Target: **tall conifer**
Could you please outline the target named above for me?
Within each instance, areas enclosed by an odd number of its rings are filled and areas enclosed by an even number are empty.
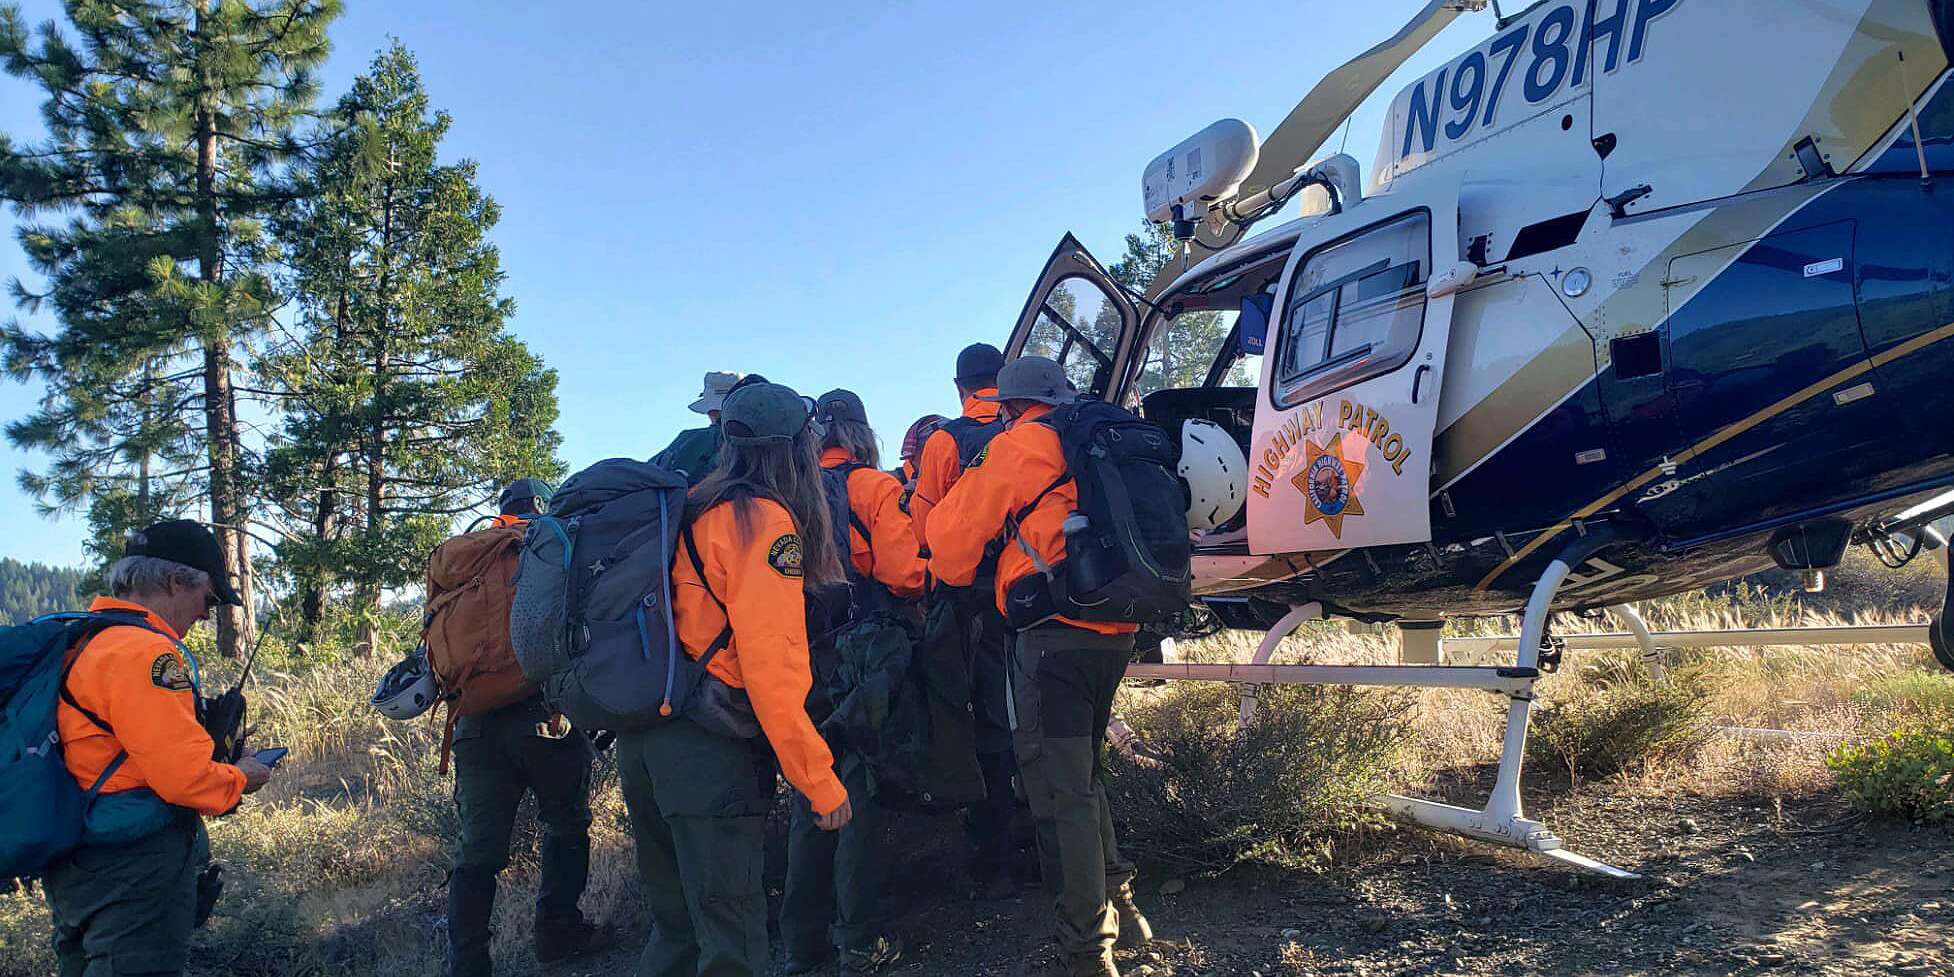
[[[447,113],[432,110],[413,55],[397,43],[380,53],[330,115],[335,134],[298,177],[299,202],[278,226],[298,303],[301,335],[265,356],[259,369],[279,392],[287,413],[276,447],[267,453],[268,484],[293,525],[293,540],[280,546],[281,560],[301,588],[304,617],[316,625],[334,583],[348,588],[361,614],[377,610],[381,592],[419,581],[429,549],[512,478],[558,475],[555,376],[505,329],[515,303],[501,294],[504,276],[489,236],[500,209],[477,185],[474,162],[441,163],[438,149],[451,124]],[[371,628],[363,629],[361,652],[371,651]]]
[[[248,446],[241,434],[234,372],[237,346],[269,323],[277,294],[262,266],[270,253],[263,218],[284,199],[280,169],[302,150],[292,132],[317,95],[312,73],[328,53],[327,27],[340,11],[339,0],[66,0],[67,30],[51,22],[30,33],[15,6],[0,6],[0,55],[8,72],[41,88],[46,140],[20,146],[0,135],[0,197],[12,202],[24,222],[19,237],[46,290],[15,286],[26,305],[51,302],[57,331],[44,337],[12,324],[0,337],[9,368],[47,381],[45,408],[17,440],[55,452],[51,473],[26,480],[57,504],[86,502],[99,520],[122,520],[111,498],[186,441],[201,449],[202,471],[194,472],[229,568],[248,607],[225,610],[217,619],[220,649],[232,655],[252,628],[247,498]],[[94,476],[77,484],[63,468],[87,458]],[[159,383],[143,383],[143,370],[155,370]]]

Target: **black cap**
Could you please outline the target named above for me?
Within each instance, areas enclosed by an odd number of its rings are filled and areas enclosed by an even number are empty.
[[[239,606],[244,603],[230,584],[216,537],[202,523],[188,519],[175,519],[158,523],[128,537],[125,543],[125,556],[143,556],[166,560],[200,570],[209,575],[214,593],[222,603]]]
[[[766,384],[770,382],[765,376],[757,373],[750,373],[742,377],[731,386],[727,392],[728,397],[732,391],[760,384]]]
[[[966,347],[957,355],[955,379],[961,381],[995,377],[1004,365],[1004,356],[998,348],[986,343],[977,343]]]
[[[858,395],[846,389],[836,389],[824,394],[817,399],[816,419],[818,423],[826,424],[838,421],[849,421],[862,424],[868,424],[864,405]]]
[[[541,512],[542,506],[551,496],[552,490],[548,483],[535,478],[523,478],[512,482],[501,491],[498,498],[499,511],[506,515],[522,515]]]

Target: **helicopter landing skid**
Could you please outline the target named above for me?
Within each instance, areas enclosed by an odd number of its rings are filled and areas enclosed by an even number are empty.
[[[1637,879],[1637,874],[1584,856],[1562,847],[1562,840],[1543,824],[1517,815],[1501,820],[1486,811],[1474,810],[1422,799],[1393,795],[1385,795],[1373,800],[1376,805],[1391,815],[1434,829],[1493,844],[1523,849],[1583,870],[1619,879]]]
[[[1519,784],[1534,696],[1531,679],[1523,690],[1509,692],[1509,706],[1496,780],[1484,810],[1475,811],[1429,801],[1391,796],[1378,799],[1381,806],[1412,821],[1483,841],[1528,850],[1582,869],[1617,878],[1640,878],[1634,873],[1565,850],[1559,838],[1541,824],[1524,816]],[[1515,672],[1532,672],[1536,681],[1548,641],[1548,625],[1553,599],[1573,568],[1613,539],[1609,534],[1592,533],[1569,544],[1545,569],[1531,592],[1523,615]],[[1633,609],[1614,609],[1639,635],[1647,631]],[[1652,649],[1653,641],[1644,641],[1645,654]]]
[[[1390,794],[1375,798],[1373,803],[1389,813],[1421,825],[1476,840],[1526,850],[1590,872],[1621,879],[1640,878],[1636,874],[1564,849],[1561,840],[1541,823],[1524,817],[1519,782],[1533,700],[1533,686],[1540,676],[1552,601],[1573,568],[1614,538],[1594,531],[1570,544],[1542,573],[1526,605],[1514,668],[1484,668],[1281,666],[1288,681],[1311,684],[1444,685],[1448,687],[1483,688],[1508,695],[1509,709],[1495,785],[1483,811]],[[1265,668],[1278,645],[1305,621],[1323,617],[1320,603],[1297,605],[1265,635],[1250,666]],[[1658,678],[1663,673],[1652,635],[1634,608],[1625,605],[1610,609],[1635,632],[1644,662]],[[1241,683],[1240,723],[1244,728],[1253,720],[1261,685],[1253,681]],[[1453,673],[1441,680],[1412,682],[1406,673],[1415,671],[1430,679],[1435,672]],[[1191,672],[1201,666],[1178,666],[1189,674],[1161,677],[1208,678]],[[1494,682],[1480,672],[1498,673]]]

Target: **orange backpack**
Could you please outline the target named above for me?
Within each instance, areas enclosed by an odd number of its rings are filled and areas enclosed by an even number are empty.
[[[517,523],[453,536],[436,547],[429,559],[423,633],[428,661],[440,685],[449,711],[450,731],[456,716],[485,714],[536,694],[539,687],[524,679],[511,645],[509,620],[525,525]]]

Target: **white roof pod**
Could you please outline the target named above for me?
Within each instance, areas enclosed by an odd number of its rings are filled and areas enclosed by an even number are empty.
[[[1143,199],[1147,219],[1156,223],[1172,220],[1197,221],[1205,217],[1214,204],[1234,196],[1259,159],[1259,136],[1251,124],[1232,118],[1215,122],[1152,160],[1143,173]]]

